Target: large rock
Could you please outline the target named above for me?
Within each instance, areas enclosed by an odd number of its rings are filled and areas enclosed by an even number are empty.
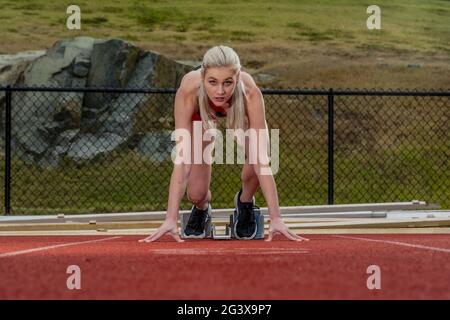
[[[171,140],[171,131],[160,131],[158,132],[150,132],[145,135],[140,141],[137,149],[139,153],[144,155],[148,157],[152,160],[156,162],[161,162],[166,160],[170,160],[171,155],[172,151],[175,147],[175,142]]]
[[[16,54],[6,54],[0,55],[0,86],[6,86],[9,84],[14,85],[26,68],[32,61],[46,53],[43,49],[38,51],[30,51],[20,52]]]
[[[61,158],[66,156],[76,161],[92,160],[99,155],[105,155],[118,148],[133,145],[143,155],[165,152],[155,138],[167,141],[165,134],[153,135],[160,130],[165,130],[173,124],[172,114],[173,95],[127,94],[96,92],[35,92],[14,92],[12,98],[12,136],[13,152],[24,160],[33,162],[43,166],[57,166]],[[192,69],[191,65],[172,61],[155,52],[143,50],[121,39],[99,40],[88,37],[59,40],[44,54],[37,54],[34,60],[20,60],[5,69],[8,74],[0,73],[1,85],[11,84],[29,86],[75,87],[142,88],[177,88],[183,75]],[[154,151],[147,142],[144,149],[136,137],[154,142]],[[166,157],[161,155],[153,158],[154,162]],[[4,97],[0,105],[4,114]],[[147,132],[151,132],[152,139],[148,140]],[[172,122],[163,121],[159,119],[170,119]],[[144,122],[145,126],[137,125]]]

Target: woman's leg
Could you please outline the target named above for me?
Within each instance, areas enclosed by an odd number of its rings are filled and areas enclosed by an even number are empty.
[[[192,164],[187,186],[187,197],[194,205],[189,216],[187,223],[184,228],[183,235],[187,237],[200,238],[208,237],[210,232],[211,214],[209,203],[211,200],[211,193],[209,189],[209,186],[211,178],[211,165],[203,164]]]
[[[211,193],[209,189],[211,180],[211,170],[212,172],[211,164],[204,163],[204,159],[202,159],[202,164],[192,164],[187,186],[187,194],[188,200],[192,202],[197,208],[203,210],[207,209],[208,205],[211,200]],[[191,157],[193,163],[194,161],[194,137],[192,136],[191,153]],[[204,149],[211,143],[207,141],[202,143],[202,156],[204,153]],[[203,128],[202,135],[205,131]]]
[[[243,168],[242,171],[241,175],[242,185],[242,191],[240,199],[243,202],[251,202],[253,197],[257,190],[260,184],[259,185],[259,180],[252,165],[246,163]]]
[[[234,200],[236,211],[235,219],[233,225],[233,229],[236,239],[252,239],[256,236],[258,223],[257,223],[255,214],[253,197],[259,186],[259,179],[254,169],[254,165],[249,162],[249,158],[248,147],[245,151],[246,156],[244,165],[242,169],[241,177],[242,183],[242,191],[237,193]],[[236,197],[240,195],[239,199]]]
[[[190,175],[188,180],[187,191],[187,197],[198,209],[205,210],[208,206],[211,200],[211,193],[209,189],[211,178],[211,165],[203,164],[193,164],[191,170]]]
[[[248,145],[249,141],[247,136],[246,141],[245,151],[246,157],[244,165],[242,171],[241,175],[242,185],[242,191],[240,201],[245,202],[251,202],[253,197],[257,190],[260,184],[259,180],[254,168],[253,164],[249,164],[249,147]]]

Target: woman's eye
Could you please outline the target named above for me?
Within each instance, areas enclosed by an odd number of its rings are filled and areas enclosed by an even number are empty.
[[[217,83],[214,81],[210,81],[208,82],[212,85],[215,85]],[[225,83],[225,84],[230,85],[234,82],[228,81],[226,82]]]

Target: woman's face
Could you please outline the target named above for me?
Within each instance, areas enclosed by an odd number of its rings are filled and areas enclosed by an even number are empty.
[[[239,72],[235,75],[231,67],[212,67],[207,69],[203,80],[205,89],[207,94],[209,98],[215,105],[224,107],[225,108],[230,107],[226,103],[232,96],[237,83],[239,78]]]

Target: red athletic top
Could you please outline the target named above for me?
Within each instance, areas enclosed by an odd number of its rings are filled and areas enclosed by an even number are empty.
[[[220,117],[224,117],[226,116],[226,112],[225,111],[222,107],[218,106],[217,106],[208,98],[209,105],[213,110],[215,112],[215,116],[213,113],[213,120],[216,121],[216,117],[214,116]],[[192,117],[192,121],[200,121],[202,120],[199,112],[195,112]],[[226,102],[230,102],[231,98],[230,99]]]

